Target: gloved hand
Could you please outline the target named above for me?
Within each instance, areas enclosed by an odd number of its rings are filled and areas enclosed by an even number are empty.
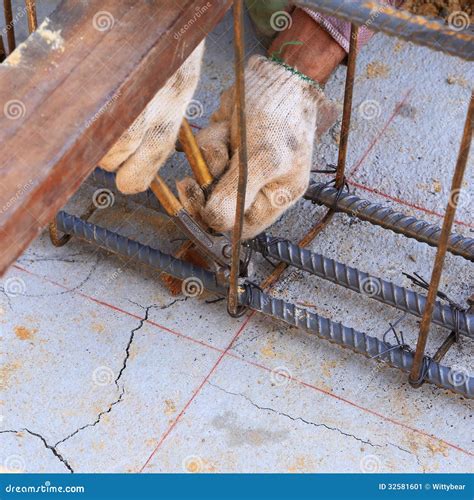
[[[339,112],[339,107],[327,100],[319,86],[294,70],[260,56],[252,56],[245,72],[246,88],[247,134],[248,152],[248,180],[243,233],[243,238],[248,239],[257,235],[273,223],[304,194],[309,182],[315,134],[319,136],[333,124]],[[193,179],[187,178],[177,183],[180,200],[190,212],[202,218],[203,222],[218,232],[228,232],[234,225],[238,178],[237,130],[233,104],[233,92],[231,88],[223,94],[220,108],[211,118],[211,125],[197,134],[197,139],[212,174],[218,179],[206,201],[203,192]]]
[[[202,42],[152,99],[144,110],[126,132],[119,139],[99,163],[99,166],[108,171],[117,172],[116,181],[117,187],[122,193],[133,194],[144,191],[149,187],[155,175],[174,150],[180,127],[188,105],[195,91],[199,78],[201,62],[204,49],[204,42]]]

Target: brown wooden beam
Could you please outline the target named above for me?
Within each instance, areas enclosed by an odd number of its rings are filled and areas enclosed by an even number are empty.
[[[84,2],[64,0],[56,10],[0,68],[0,276],[54,217],[108,150],[139,114],[153,96],[200,42],[217,24],[232,4],[232,0],[161,0],[157,2],[138,0],[107,0]]]

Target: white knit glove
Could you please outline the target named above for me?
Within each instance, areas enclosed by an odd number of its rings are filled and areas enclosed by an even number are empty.
[[[314,84],[279,64],[270,61],[262,56],[252,56],[245,72],[246,88],[247,134],[248,152],[248,179],[243,232],[243,239],[252,238],[272,224],[305,193],[309,182],[315,132],[319,135],[333,124],[340,108],[327,100],[321,90]],[[177,184],[179,195],[182,203],[189,211],[200,216],[205,223],[218,232],[228,232],[234,225],[238,179],[238,151],[236,151],[237,135],[233,103],[233,91],[230,89],[223,94],[220,108],[211,118],[211,125],[197,134],[197,140],[213,175],[220,178],[213,188],[209,199],[205,201],[203,192],[192,178],[187,178]]]
[[[155,175],[174,150],[180,127],[188,105],[195,91],[199,78],[201,62],[204,49],[204,42],[202,42],[175,73],[166,82],[131,126],[119,139],[99,163],[102,168],[108,171],[117,171],[116,181],[118,189],[125,194],[133,194],[144,191],[149,187]]]

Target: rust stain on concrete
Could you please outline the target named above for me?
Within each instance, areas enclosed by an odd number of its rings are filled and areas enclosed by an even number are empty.
[[[24,326],[15,326],[14,328],[14,332],[17,337],[21,340],[31,340],[33,337],[35,333],[37,333],[38,329],[34,328],[28,328]]]

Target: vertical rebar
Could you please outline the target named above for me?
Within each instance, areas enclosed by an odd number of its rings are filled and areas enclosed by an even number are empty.
[[[6,53],[4,44],[2,35],[0,33],[0,63],[4,61],[6,57]]]
[[[355,77],[356,62],[357,54],[358,33],[359,27],[352,23],[351,28],[350,46],[348,58],[347,71],[345,83],[345,89],[341,130],[335,186],[336,188],[340,189],[344,186],[348,141],[349,137],[352,109],[353,90]]]
[[[232,235],[232,253],[228,300],[228,310],[231,315],[236,315],[238,310],[239,301],[238,290],[238,280],[240,272],[240,260],[241,240],[244,218],[245,201],[248,175],[247,168],[247,155],[245,101],[244,46],[244,23],[243,0],[234,0],[234,35],[235,69],[236,111],[238,135],[239,165],[238,194],[237,192],[236,212]]]
[[[12,7],[11,0],[3,0],[4,6],[4,13],[6,32],[8,44],[8,49],[10,55],[15,49],[16,44],[15,43],[15,33],[14,28]]]
[[[36,0],[25,0],[25,3],[27,11],[27,16],[29,32],[31,33],[37,29],[37,23],[36,4]]]
[[[426,303],[421,322],[417,345],[412,368],[410,372],[409,379],[410,384],[414,387],[418,387],[422,384],[426,345],[433,311],[446,254],[448,241],[455,215],[463,178],[467,163],[472,137],[474,110],[474,91],[471,98],[467,114],[455,170],[452,180],[451,188],[435,259]]]

